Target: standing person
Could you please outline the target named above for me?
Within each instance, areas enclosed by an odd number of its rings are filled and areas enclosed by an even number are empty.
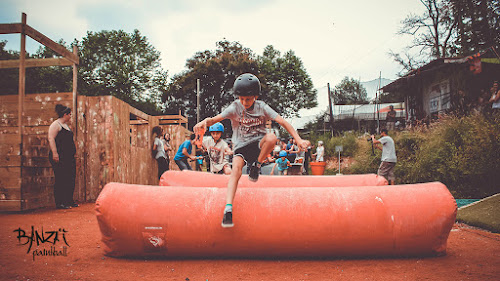
[[[180,145],[174,158],[174,160],[177,165],[181,171],[184,170],[192,170],[192,169],[187,160],[188,158],[192,160],[196,160],[198,158],[196,157],[191,155],[192,151],[193,143],[194,145],[196,135],[191,133],[190,138],[190,139],[185,141]]]
[[[382,151],[381,162],[380,166],[378,170],[378,175],[386,178],[389,182],[389,184],[394,185],[395,178],[394,171],[395,166],[397,161],[395,146],[393,139],[389,136],[387,129],[381,129],[381,135],[382,137],[378,140],[375,139],[374,135],[371,135],[372,141],[375,146]],[[377,144],[382,144],[382,147],[381,147]]]
[[[233,87],[233,92],[239,98],[217,116],[203,120],[194,127],[194,132],[200,132],[206,130],[207,126],[210,126],[225,119],[230,119],[231,121],[233,132],[232,140],[234,147],[233,167],[228,184],[226,195],[226,203],[222,223],[222,227],[233,227],[232,212],[233,202],[245,162],[250,168],[249,179],[254,182],[258,180],[261,164],[274,148],[277,138],[273,133],[266,133],[265,122],[272,119],[285,128],[296,140],[300,147],[307,147],[309,142],[301,138],[293,127],[268,105],[262,101],[257,100],[261,91],[260,80],[254,75],[249,73],[245,73],[236,78]]]
[[[318,146],[315,153],[311,156],[315,157],[316,162],[324,162],[324,150],[323,141],[319,140],[321,141],[318,141]]]
[[[279,156],[279,158],[275,160],[275,164],[272,169],[271,171],[271,175],[275,174],[274,173],[274,170],[276,166],[278,167],[278,171],[279,175],[287,175],[288,168],[292,166],[291,165],[290,161],[286,158],[287,154],[286,151],[280,151]]]
[[[500,111],[500,94],[499,83],[498,81],[494,81],[492,86],[490,90],[492,95],[488,102],[492,104],[492,109],[495,111]]]
[[[163,173],[168,170],[168,164],[166,158],[167,158],[165,149],[165,145],[163,141],[162,142],[163,129],[159,126],[155,126],[152,131],[152,132],[155,137],[152,149],[153,153],[158,165],[158,178],[160,179]]]
[[[48,140],[50,148],[49,155],[49,160],[53,168],[55,177],[54,194],[56,208],[61,209],[68,209],[72,207],[78,207],[78,204],[73,201],[73,196],[75,187],[76,169],[76,163],[75,159],[76,149],[73,137],[74,135],[67,124],[71,119],[71,109],[61,104],[57,104],[55,110],[59,118],[51,124],[48,131]]]
[[[394,130],[395,128],[396,116],[396,112],[393,105],[390,105],[390,110],[391,111],[387,112],[386,121],[386,127],[388,131],[390,130]]]
[[[224,127],[221,123],[217,123],[209,127],[209,131],[212,137],[213,138],[207,138],[203,140],[203,146],[207,151],[210,161],[210,171],[213,173],[224,174],[228,175],[232,172],[228,161],[225,156],[232,154],[232,152],[229,147],[227,143],[221,138],[224,131]]]
[[[167,171],[169,170],[170,162],[170,151],[172,151],[172,147],[170,144],[171,138],[169,133],[165,132],[165,133],[162,140],[164,144],[165,153],[166,159],[166,165],[167,165],[166,169]]]
[[[309,164],[311,161],[312,160],[311,155],[312,146],[308,146],[305,150],[305,154],[303,174],[306,175],[308,174]]]

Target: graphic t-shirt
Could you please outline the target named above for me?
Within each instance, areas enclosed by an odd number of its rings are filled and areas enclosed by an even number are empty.
[[[212,173],[216,173],[222,170],[223,168],[228,162],[224,156],[224,152],[228,148],[228,144],[224,140],[220,140],[216,144],[213,138],[210,137],[203,140],[203,146],[207,149],[208,155],[210,159],[210,170]]]
[[[221,113],[222,117],[232,120],[231,121],[233,133],[232,140],[235,150],[245,146],[250,143],[261,140],[266,134],[266,130],[265,125],[267,120],[273,120],[279,115],[271,107],[264,102],[259,100],[255,101],[253,108],[247,112],[239,100],[236,100],[227,108]]]
[[[280,158],[275,161],[277,165],[278,170],[281,171],[288,169],[288,163],[290,163],[290,162],[286,157],[285,160],[282,160],[282,158]]]

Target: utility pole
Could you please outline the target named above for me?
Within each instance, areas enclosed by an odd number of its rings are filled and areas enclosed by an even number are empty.
[[[197,123],[201,122],[200,121],[200,79],[197,79]]]
[[[376,102],[377,120],[377,134],[380,134],[380,124],[379,103],[379,93],[381,85],[381,72],[380,70],[379,79],[379,83],[378,88],[376,92]]]
[[[328,91],[329,109],[329,117],[330,129],[332,137],[333,137],[333,110],[331,94],[330,88],[330,84],[328,82],[327,84]]]

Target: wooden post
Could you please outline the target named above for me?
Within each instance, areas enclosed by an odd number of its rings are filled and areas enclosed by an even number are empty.
[[[20,158],[20,174],[22,180],[23,154],[23,119],[24,107],[23,109],[25,94],[25,57],[26,53],[25,49],[26,43],[26,35],[25,30],[27,19],[26,13],[22,13],[21,41],[20,51],[19,70],[19,78],[18,101],[18,124],[19,142],[20,148],[19,152]]]
[[[77,100],[77,67],[76,63],[73,63],[72,67],[73,71],[73,83],[72,81],[73,88],[72,93],[73,91],[73,112],[72,121],[74,129],[74,138],[76,139],[78,132],[78,126],[77,121],[78,121]],[[75,54],[75,56],[78,56],[78,50],[77,46],[73,46],[73,54]]]

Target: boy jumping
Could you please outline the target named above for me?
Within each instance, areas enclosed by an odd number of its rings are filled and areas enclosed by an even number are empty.
[[[233,93],[238,96],[238,100],[234,101],[231,105],[218,115],[211,118],[207,118],[195,125],[194,129],[195,133],[205,132],[207,127],[212,125],[225,119],[230,119],[233,131],[232,141],[234,148],[233,166],[228,184],[226,195],[226,204],[222,223],[222,227],[233,227],[232,214],[232,207],[239,180],[242,174],[242,169],[245,163],[250,166],[249,179],[255,182],[258,180],[261,164],[274,148],[277,138],[273,133],[266,133],[265,125],[267,120],[273,120],[285,128],[296,141],[297,145],[305,149],[310,145],[309,141],[302,139],[291,125],[274,111],[271,107],[262,101],[257,100],[260,94],[261,89],[260,82],[256,76],[249,73],[245,73],[236,78],[233,87]]]

